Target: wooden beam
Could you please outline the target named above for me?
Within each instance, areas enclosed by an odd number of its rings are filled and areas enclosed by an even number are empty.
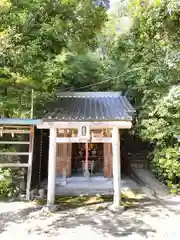
[[[30,130],[22,130],[18,129],[20,130],[16,129],[11,129],[13,130],[7,129],[2,129],[4,128],[1,129],[0,127],[0,133],[7,134],[13,134],[11,133],[16,134],[29,134],[30,132]]]
[[[28,164],[29,166],[28,165],[27,178],[26,194],[26,200],[30,200],[30,195],[31,185],[32,169],[33,154],[34,144],[34,127],[31,128],[30,137],[29,152]]]
[[[100,122],[60,122],[54,121],[56,122],[43,122],[42,124],[38,124],[37,127],[37,128],[42,129],[58,128],[61,129],[73,129],[71,128],[77,129],[81,126],[83,125],[85,126],[89,126],[90,129],[94,129],[111,128],[116,127],[120,129],[130,129],[132,126],[132,122],[130,121],[124,121]]]
[[[112,133],[113,142],[112,143],[113,161],[113,178],[114,196],[113,203],[114,207],[119,207],[120,205],[121,198],[120,193],[121,195],[120,188],[120,154],[120,138],[119,129],[115,127],[114,126]]]
[[[112,143],[112,138],[110,137],[95,137],[93,138],[92,138],[90,142],[95,143]]]
[[[0,152],[0,155],[29,155],[29,152]]]
[[[22,144],[28,145],[30,142],[26,141],[22,142],[24,141],[0,141],[0,144],[19,144],[17,145]]]
[[[30,165],[26,163],[0,163],[0,168],[7,167],[8,168],[13,167],[17,168],[16,167],[18,168],[19,167],[27,167]]]
[[[78,143],[82,142],[83,143],[87,143],[88,141],[88,139],[76,137],[56,137],[56,143]],[[93,137],[95,138],[91,138],[90,142],[93,143],[109,143],[107,142],[111,143],[112,142],[112,138],[110,137]]]
[[[31,127],[32,126],[28,126],[24,125],[26,126],[22,125],[15,125],[17,126],[11,125],[0,125],[0,128],[5,128],[3,129],[7,128],[6,129],[14,128],[15,129],[16,128],[17,129],[21,128],[26,129],[30,129]]]

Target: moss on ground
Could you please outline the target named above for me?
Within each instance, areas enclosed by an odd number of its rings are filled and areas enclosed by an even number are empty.
[[[113,201],[113,196],[111,195],[99,195],[97,196],[56,196],[56,205],[57,205],[59,209],[64,209],[64,210],[81,207],[86,207],[94,205],[95,207],[98,206],[98,210],[102,209],[102,211],[105,207],[101,206],[101,204],[106,203],[112,203]],[[122,194],[121,199],[122,199],[121,204],[123,206],[126,208],[129,208],[134,207],[138,200],[136,198],[132,198],[132,196],[129,197],[128,195]],[[45,205],[46,203],[46,199],[37,199],[33,201],[36,204],[41,205]]]

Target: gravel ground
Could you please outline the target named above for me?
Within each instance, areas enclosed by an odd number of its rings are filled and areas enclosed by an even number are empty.
[[[35,205],[31,203],[17,202],[6,203],[0,202],[0,240],[7,240],[11,239],[16,240],[26,240],[24,239],[43,240],[49,239],[56,240],[76,240],[74,239],[82,240],[86,239],[101,240],[115,240],[119,239],[124,240],[141,240],[145,239],[154,240],[169,240],[180,239],[180,229],[179,225],[180,221],[180,214],[177,214],[174,210],[169,210],[155,199],[148,200],[143,199],[136,208],[132,208],[120,213],[114,213],[108,210],[108,208],[101,210],[94,207],[96,206],[82,207],[65,211],[60,211],[53,214],[46,214],[41,211],[41,207]]]

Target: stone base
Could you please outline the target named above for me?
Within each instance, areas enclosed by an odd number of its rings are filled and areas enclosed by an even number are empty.
[[[43,207],[42,210],[43,213],[53,213],[57,211],[57,206],[55,205],[47,205]]]
[[[43,189],[39,189],[38,194],[39,192],[39,197],[42,199],[46,198],[45,197],[45,190]]]
[[[115,212],[122,213],[125,209],[125,207],[123,206],[116,206],[113,204],[108,207],[110,211]]]
[[[21,201],[25,201],[26,199],[26,195],[24,194],[20,194],[19,197],[20,202]]]
[[[90,176],[89,170],[85,170],[84,173],[84,178],[88,180]]]
[[[67,184],[66,180],[63,180],[61,183],[62,186],[66,186]]]

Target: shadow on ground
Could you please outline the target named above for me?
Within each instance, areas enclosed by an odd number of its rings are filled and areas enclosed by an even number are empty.
[[[103,235],[110,235],[116,237],[122,237],[132,235],[133,233],[137,233],[143,237],[145,237],[150,233],[154,234],[155,230],[149,225],[144,222],[142,217],[144,213],[148,214],[151,217],[158,217],[159,212],[151,212],[150,210],[152,206],[158,207],[159,203],[157,200],[144,199],[138,200],[139,201],[132,199],[128,201],[136,202],[131,206],[126,208],[126,211],[120,213],[116,212],[112,212],[107,208],[100,210],[94,209],[95,203],[91,202],[84,205],[82,203],[76,204],[74,202],[74,207],[68,209],[67,205],[63,210],[61,206],[58,212],[52,215],[39,218],[38,228],[30,230],[39,235],[45,235],[50,237],[57,236],[61,233],[62,229],[74,229],[80,227],[88,227],[92,229],[96,232],[100,232],[102,236]],[[12,212],[0,213],[0,231],[1,233],[7,229],[9,223],[12,222],[17,224],[21,224],[26,221],[33,221],[29,214],[36,211],[38,212],[41,207],[39,206],[33,207],[28,208],[19,210],[16,213]],[[49,222],[45,225],[41,225],[41,220],[47,219],[52,218],[51,224]]]
[[[17,210],[19,209],[15,209],[12,211],[7,211],[0,213],[0,234],[4,231],[5,231],[9,224],[13,223],[20,224],[27,220],[29,218],[29,214],[33,212],[39,211],[42,208],[39,206],[34,206],[30,207],[27,207],[23,209]],[[12,203],[15,204],[15,202],[9,202],[5,203],[11,205]]]

